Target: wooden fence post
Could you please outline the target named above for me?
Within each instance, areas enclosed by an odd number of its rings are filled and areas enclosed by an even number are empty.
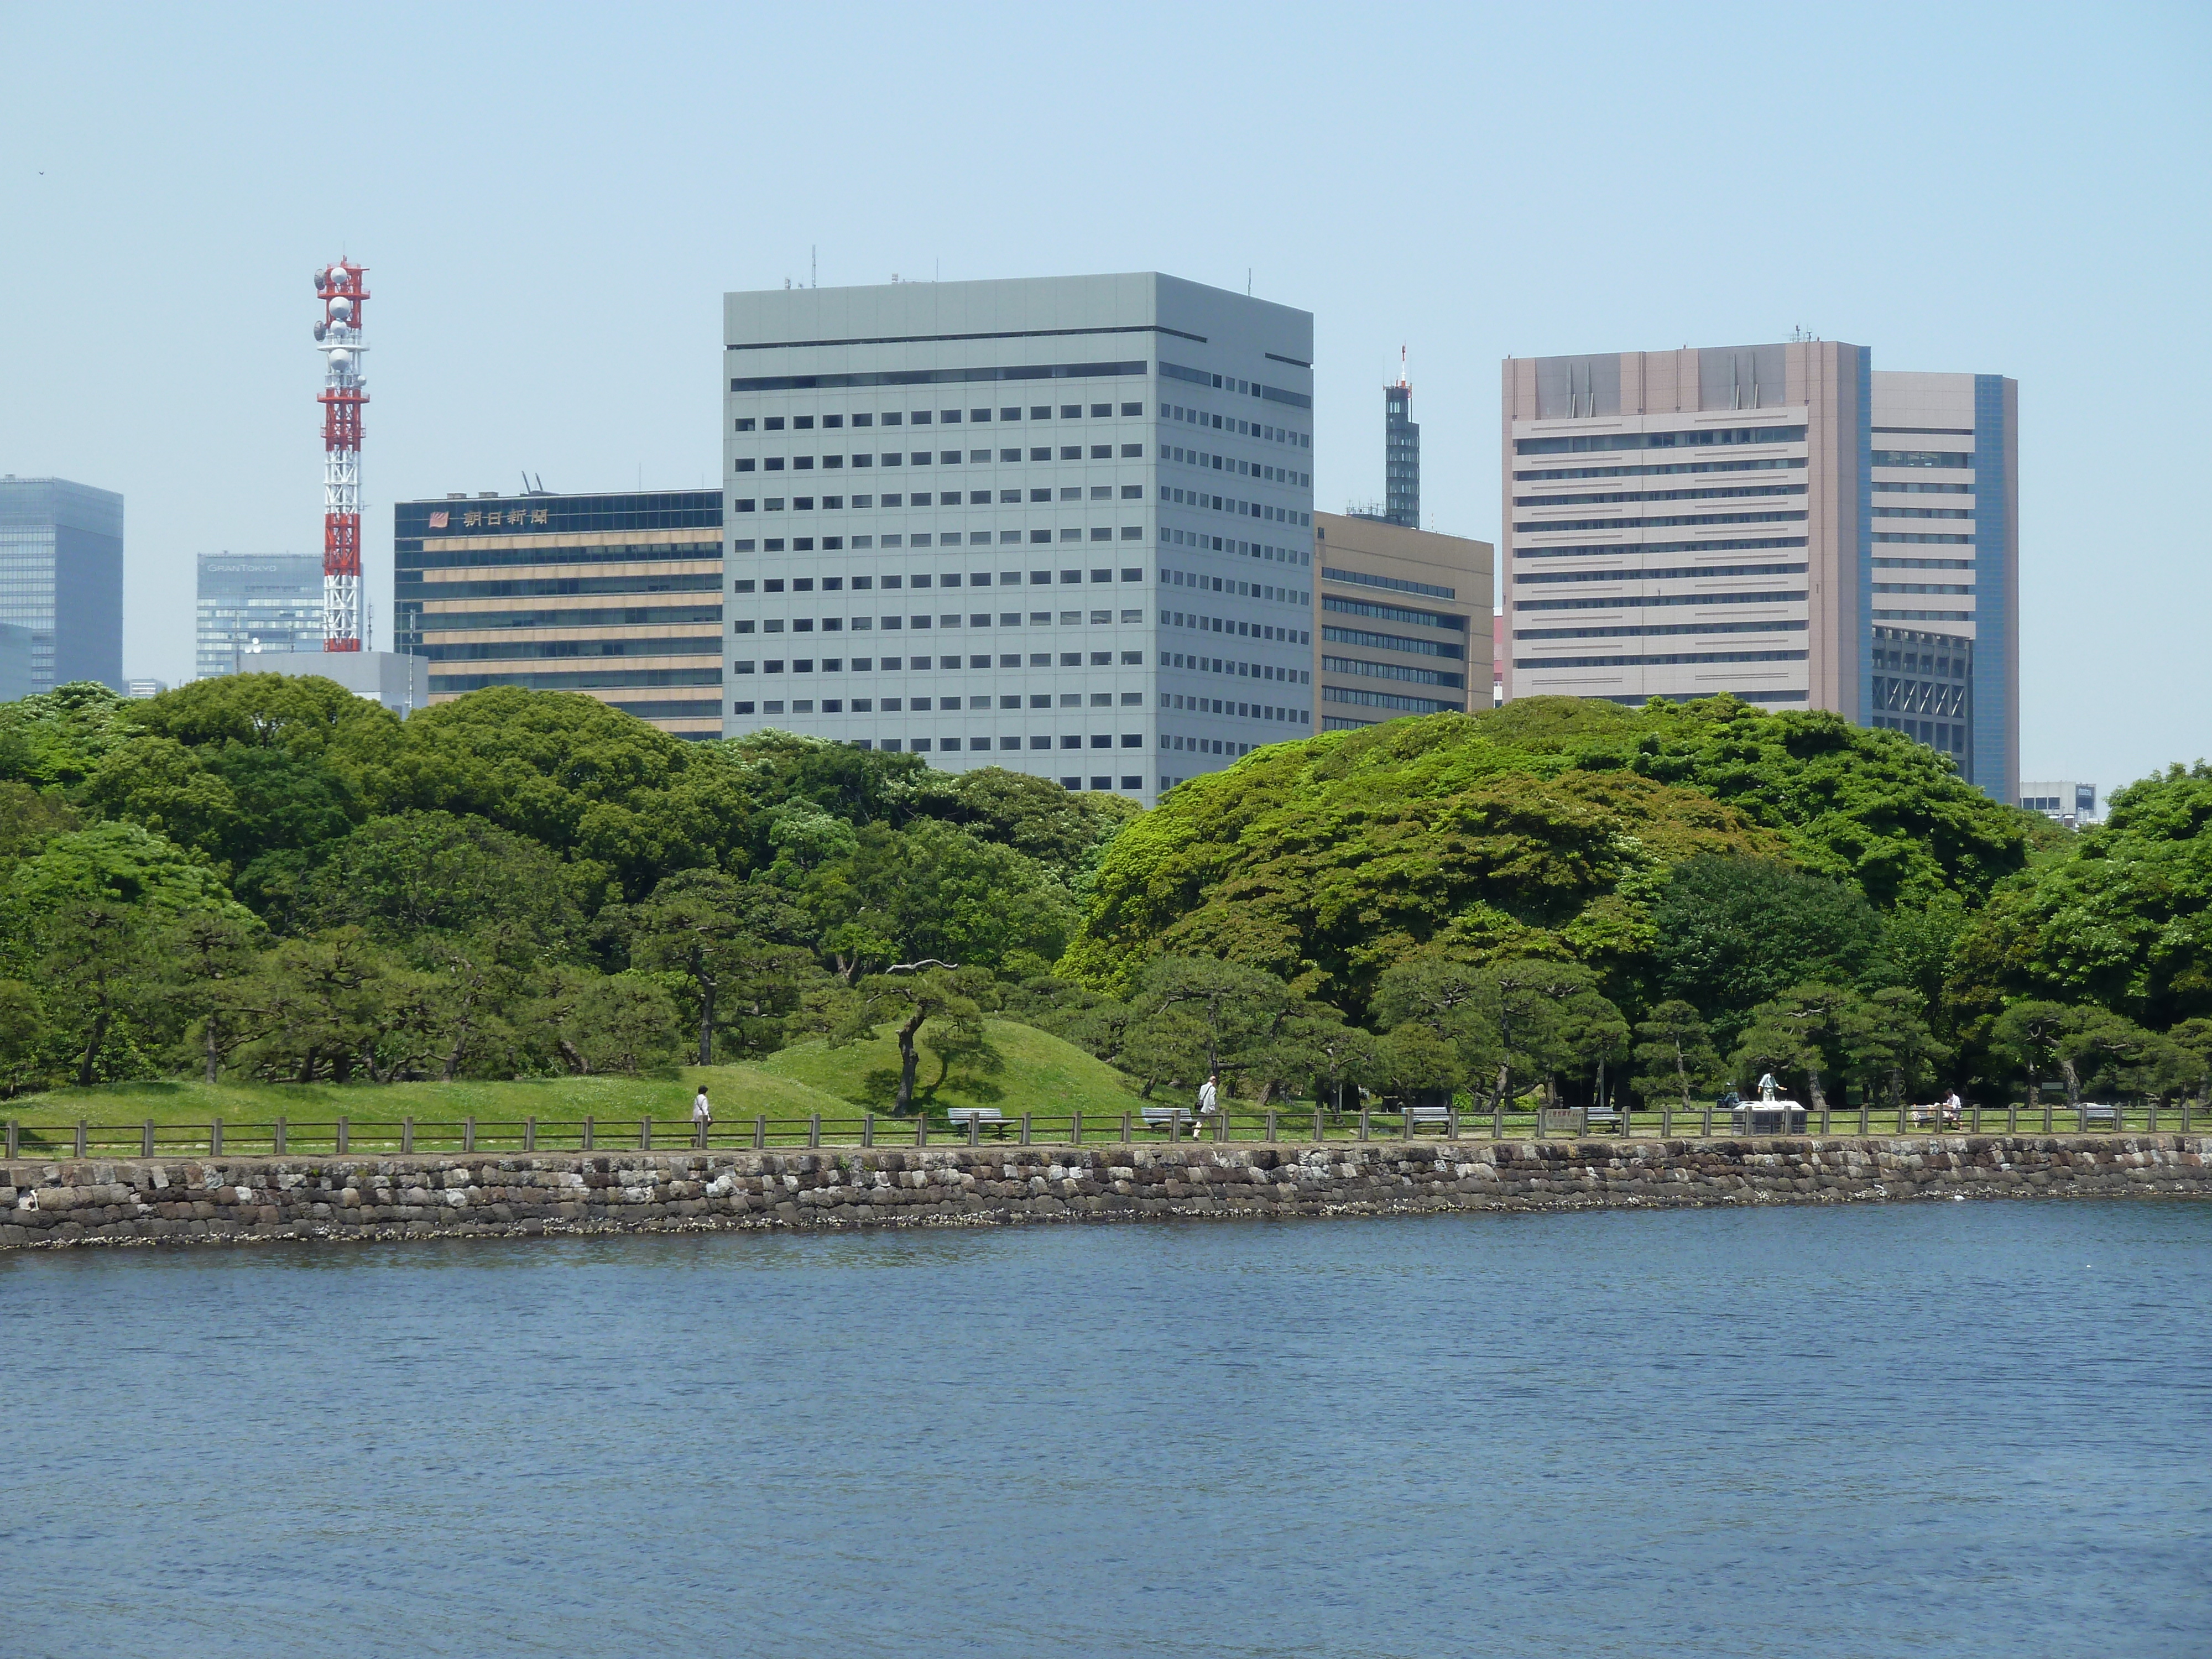
[[[919,1147],[927,1147],[928,1141],[928,1124],[927,1109],[923,1108],[917,1115],[915,1127],[915,1145]]]
[[[1358,1134],[1358,1139],[1364,1142],[1369,1140],[1370,1127],[1370,1109],[1363,1103],[1359,1115]]]
[[[1070,1144],[1079,1147],[1083,1143],[1083,1115],[1080,1108],[1073,1108],[1071,1112]]]
[[[1269,1144],[1273,1144],[1277,1139],[1277,1109],[1270,1106],[1266,1114],[1266,1141]]]
[[[810,1148],[818,1148],[821,1145],[821,1115],[817,1111],[809,1115],[808,1145]]]
[[[1709,1105],[1703,1109],[1701,1129],[1701,1138],[1710,1139],[1712,1135],[1713,1109]]]
[[[6,1158],[12,1162],[19,1157],[20,1141],[20,1125],[17,1120],[9,1119],[6,1124],[5,1137]]]
[[[222,1121],[219,1119],[211,1122],[210,1140],[211,1158],[222,1156]]]
[[[1672,1139],[1672,1101],[1670,1097],[1662,1099],[1662,1139]]]
[[[1031,1127],[1031,1114],[1024,1110],[1020,1115],[1020,1145],[1027,1146],[1032,1144]]]
[[[536,1152],[537,1131],[537,1121],[534,1116],[526,1117],[524,1133],[524,1149],[526,1153]]]
[[[1126,1111],[1121,1115],[1121,1143],[1126,1146],[1131,1143],[1133,1139],[1133,1115]]]
[[[592,1117],[587,1115],[582,1121],[580,1127],[580,1151],[588,1152],[594,1150],[595,1124]]]
[[[273,1150],[276,1156],[286,1156],[288,1143],[288,1121],[286,1116],[279,1115],[276,1121],[274,1127]]]
[[[874,1143],[874,1129],[875,1117],[872,1112],[864,1113],[861,1145],[865,1148],[873,1147]]]
[[[647,1116],[640,1120],[640,1135],[639,1145],[640,1150],[650,1150],[652,1146],[652,1120]]]
[[[336,1151],[341,1156],[349,1152],[349,1121],[348,1116],[341,1115],[337,1120],[336,1130]]]
[[[155,1125],[152,1120],[145,1120],[142,1127],[142,1157],[149,1160],[155,1154]]]
[[[1324,1114],[1322,1108],[1316,1103],[1313,1115],[1313,1141],[1317,1145],[1323,1143],[1325,1139]]]

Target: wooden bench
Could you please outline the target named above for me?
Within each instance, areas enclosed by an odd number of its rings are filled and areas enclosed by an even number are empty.
[[[948,1122],[954,1129],[967,1128],[971,1142],[981,1129],[989,1128],[997,1138],[1003,1138],[1008,1126],[1007,1121],[999,1109],[984,1107],[951,1107],[945,1111]]]
[[[1405,1121],[1411,1127],[1431,1127],[1448,1130],[1450,1124],[1450,1111],[1444,1107],[1409,1107],[1405,1113]]]
[[[2085,1126],[2103,1124],[2111,1126],[2116,1129],[2121,1127],[2121,1109],[2117,1105],[2084,1103],[2080,1109],[2080,1121]]]
[[[1584,1133],[1619,1131],[1621,1127],[1621,1115],[1617,1109],[1609,1108],[1590,1108],[1584,1112]]]

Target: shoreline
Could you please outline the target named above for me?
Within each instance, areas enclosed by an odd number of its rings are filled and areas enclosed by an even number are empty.
[[[787,1152],[630,1152],[23,1160],[0,1165],[0,1250],[287,1240],[379,1243],[429,1237],[522,1237],[738,1230],[807,1231],[895,1227],[1626,1208],[1702,1208],[1764,1204],[1894,1203],[1978,1198],[2212,1197],[2212,1135],[1944,1135],[1900,1137],[1738,1137],[1681,1139],[1030,1146]]]

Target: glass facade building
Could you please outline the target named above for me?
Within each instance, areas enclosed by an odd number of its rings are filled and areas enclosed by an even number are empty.
[[[254,657],[262,653],[320,651],[322,643],[323,563],[319,555],[235,555],[226,552],[198,556],[194,678],[207,678],[255,668]]]
[[[29,681],[34,693],[71,681],[93,680],[122,690],[124,498],[118,494],[57,478],[21,478],[0,477],[0,623],[22,628],[29,635]]]
[[[580,692],[635,714],[679,737],[718,738],[723,731],[722,501],[718,491],[706,490],[592,495],[454,495],[395,505],[394,650],[427,659],[432,703],[491,684]]]

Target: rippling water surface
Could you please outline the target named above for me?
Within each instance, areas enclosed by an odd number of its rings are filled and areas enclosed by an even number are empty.
[[[1152,1655],[2206,1655],[2212,1635],[2212,1205],[2057,1202],[957,1231],[810,1238],[730,1236],[46,1252],[0,1259],[0,1374],[10,1489],[0,1497],[0,1654]]]

